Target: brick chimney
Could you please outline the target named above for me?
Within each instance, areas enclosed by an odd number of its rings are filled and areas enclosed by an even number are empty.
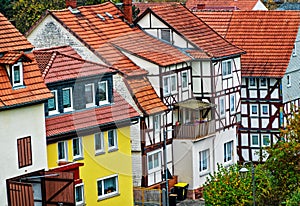
[[[201,10],[205,9],[205,4],[197,4],[197,10]]]
[[[124,15],[126,20],[127,20],[129,24],[132,24],[133,20],[132,15],[132,0],[123,0]]]
[[[77,0],[66,0],[66,8],[70,7],[74,9],[75,8],[77,7]]]

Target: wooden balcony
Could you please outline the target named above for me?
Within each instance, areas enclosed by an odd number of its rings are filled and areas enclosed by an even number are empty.
[[[211,134],[215,133],[215,120],[212,120],[210,121],[205,122],[190,124],[176,125],[174,131],[174,137],[177,139],[188,139],[195,140],[206,136]]]

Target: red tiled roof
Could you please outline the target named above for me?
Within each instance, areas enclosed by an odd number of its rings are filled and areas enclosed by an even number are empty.
[[[82,77],[90,76],[94,75],[107,73],[116,72],[117,71],[107,66],[92,62],[81,59],[83,58],[78,58],[73,56],[69,56],[61,53],[54,48],[52,52],[51,49],[39,51],[40,50],[35,50],[34,53],[38,62],[41,61],[40,66],[41,64],[42,75],[46,83],[49,83]],[[46,65],[44,60],[48,60],[48,63]]]
[[[220,30],[227,40],[245,50],[247,54],[242,56],[241,60],[242,64],[242,75],[247,76],[283,77],[289,62],[293,49],[293,47],[299,27],[300,19],[300,12],[296,11],[234,11],[231,18],[229,18],[230,14],[223,12],[198,12],[197,15],[210,25],[217,30]],[[230,22],[226,21],[218,21],[221,19],[230,19]]]
[[[236,9],[245,10],[252,10],[255,6],[259,0],[187,0],[186,3],[186,7],[189,9],[194,10],[192,9],[197,9],[197,5],[202,5],[206,8],[203,9],[211,8],[224,7],[231,7]]]
[[[134,96],[140,107],[145,113],[149,115],[161,112],[167,110],[167,106],[163,103],[156,93],[154,89],[149,81],[147,77],[144,77],[141,76],[133,78],[128,78],[125,80],[131,92]]]
[[[88,109],[81,111],[76,111],[72,113],[67,113],[55,116],[49,116],[46,120],[46,134],[47,138],[55,136],[88,129],[94,127],[111,123],[115,123],[118,127],[118,122],[126,120],[130,121],[129,119],[140,115],[114,90],[114,104],[107,106],[99,107]]]
[[[209,59],[209,56],[206,55],[205,52],[204,52],[197,50],[186,50],[185,52],[187,53],[191,56],[196,59]]]
[[[39,52],[43,52],[42,51],[46,52],[57,51],[63,54],[70,56],[72,56],[77,58],[81,58],[81,56],[70,46],[66,45],[64,46],[60,46],[48,48],[38,49]]]
[[[174,4],[175,2],[175,1],[173,2],[147,2],[149,3],[141,2],[133,2],[132,4],[138,8],[140,12],[139,13],[138,15],[141,15],[148,7],[152,7],[159,6],[167,4]]]
[[[170,5],[167,5],[148,8],[156,15],[173,28],[185,38],[187,39],[212,58],[220,58],[228,56],[241,54],[245,52],[223,38],[212,29],[208,25],[198,18],[186,8],[179,4],[174,4]]]
[[[139,30],[138,30],[125,34],[117,38],[111,40],[111,43],[122,49],[123,49],[132,54],[142,57],[147,60],[160,66],[166,66],[179,63],[184,62],[191,60],[188,56],[185,55],[181,52],[170,45],[164,43],[150,36]]]
[[[50,11],[49,13],[71,32],[89,48],[103,58],[101,49],[105,43],[112,43],[118,46],[127,47],[125,49],[159,65],[175,64],[181,61],[185,61],[190,59],[181,53],[175,48],[168,45],[152,37],[150,37],[142,31],[136,28],[132,28],[120,19],[123,15],[119,9],[111,2],[108,2],[98,5],[77,7],[81,14],[73,14],[67,9],[56,11]],[[128,38],[132,38],[130,43],[133,45],[128,45]],[[102,21],[99,17],[99,14],[106,19]],[[113,18],[108,18],[107,13],[111,14]],[[141,40],[145,44],[141,47]],[[176,52],[177,56],[173,55],[169,55]],[[159,58],[158,59],[158,54],[164,56]],[[162,53],[158,50],[164,51]],[[153,46],[156,50],[154,51]],[[106,58],[104,61],[107,62]],[[120,56],[119,58],[124,58]]]
[[[8,21],[6,17],[0,13],[0,53],[13,50],[17,51],[26,50],[31,50],[33,47],[25,37]]]
[[[24,83],[25,87],[23,88],[13,89],[8,76],[4,67],[0,65],[0,109],[4,109],[16,106],[21,105],[38,102],[45,100],[52,97],[52,95],[46,86],[41,76],[41,72],[40,72],[36,62],[32,60],[32,62],[23,62],[24,79]]]
[[[23,62],[26,61],[31,61],[31,60],[24,52],[14,51],[9,51],[5,53],[4,56],[0,57],[0,64],[5,64],[12,65],[16,63],[16,62],[22,58],[23,58]]]

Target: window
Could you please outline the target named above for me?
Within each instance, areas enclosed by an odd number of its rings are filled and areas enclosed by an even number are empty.
[[[225,100],[223,96],[222,98],[220,98],[219,102],[220,106],[219,104],[220,108],[219,109],[220,111],[219,110],[220,113],[220,117],[224,117],[225,115]]]
[[[266,87],[267,86],[267,82],[266,78],[261,78],[260,81],[260,86],[262,87]]]
[[[255,87],[256,85],[256,79],[254,78],[249,78],[249,86],[251,87]]]
[[[99,105],[107,104],[109,102],[108,97],[108,88],[107,81],[103,81],[98,83],[99,100]]]
[[[256,105],[251,105],[251,114],[255,116],[259,113],[258,112],[257,109],[258,111],[258,106]]]
[[[75,197],[76,205],[82,205],[84,202],[84,188],[83,184],[79,184],[75,185]]]
[[[290,75],[287,75],[287,87],[291,87],[291,79]]]
[[[177,83],[176,74],[172,74],[174,75],[164,76],[163,79],[163,90],[164,96],[167,96],[168,95],[177,93]]]
[[[233,154],[233,141],[231,141],[224,144],[224,162],[227,162],[232,160]]]
[[[118,194],[118,177],[117,175],[113,175],[105,178],[99,179],[98,178],[97,183],[98,199],[102,199],[113,196],[117,194]]]
[[[58,109],[57,96],[57,92],[58,91],[54,90],[50,92],[54,95],[53,96],[51,99],[48,99],[48,111],[49,115],[56,114],[58,113]]]
[[[95,106],[95,100],[94,96],[95,98],[94,91],[94,84],[88,84],[86,85],[85,86],[85,95],[86,107],[90,107]]]
[[[20,168],[32,165],[32,155],[31,142],[31,138],[29,135],[28,137],[17,139],[17,144],[18,158],[18,162],[19,168]]]
[[[182,74],[182,89],[187,89],[188,87],[188,72],[186,71],[184,71],[180,74]]]
[[[17,63],[12,66],[12,86],[15,87],[19,86],[23,86],[23,70],[22,63],[20,62]]]
[[[182,122],[189,124],[187,123],[191,123],[191,117],[190,110],[186,109],[182,110],[184,111],[183,115],[184,113],[184,121]]]
[[[228,77],[232,75],[232,60],[228,60],[226,61],[222,61],[222,73],[223,77]]]
[[[262,135],[262,146],[270,146],[270,135],[266,134]]]
[[[230,113],[233,114],[235,113],[235,94],[231,94],[230,97]]]
[[[103,132],[99,132],[99,133],[94,134],[95,142],[95,151],[96,155],[99,154],[105,153],[104,152],[104,136]]]
[[[161,39],[166,41],[171,42],[171,33],[169,29],[161,29]]]
[[[115,129],[113,130],[109,130],[108,133],[108,147],[109,151],[116,151],[114,150],[118,149],[117,138],[117,133]]]
[[[58,161],[66,161],[68,160],[67,153],[67,142],[65,141],[61,141],[63,142],[58,142]]]
[[[63,98],[63,104],[64,112],[72,111],[73,104],[72,103],[72,89],[70,86],[69,88],[65,88],[62,90]]]
[[[82,148],[82,139],[80,137],[76,137],[78,138],[74,138],[72,141],[73,145],[73,159],[82,159],[83,155]]]
[[[157,151],[159,152],[149,153],[148,156],[148,171],[157,171],[161,169],[161,151]]]
[[[258,134],[252,134],[251,137],[251,146],[259,146],[259,138]]]
[[[262,105],[261,108],[262,111],[262,115],[268,115],[269,113],[268,109],[268,105]]]
[[[160,132],[160,115],[155,115],[154,118],[154,128],[155,132]]]
[[[199,171],[202,172],[208,170],[209,158],[209,151],[208,149],[200,152],[199,153]]]

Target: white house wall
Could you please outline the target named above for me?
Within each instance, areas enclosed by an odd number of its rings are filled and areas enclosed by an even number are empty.
[[[263,10],[267,11],[268,10],[264,4],[259,0],[258,0],[256,4],[253,8],[252,10]]]
[[[29,42],[33,44],[37,49],[54,47],[57,46],[63,46],[68,45],[75,49],[78,54],[84,59],[95,62],[104,64],[104,62],[98,58],[95,54],[88,49],[77,39],[71,34],[49,14],[46,18],[45,17],[36,28],[28,34],[27,38]]]
[[[2,166],[0,173],[0,180],[1,184],[0,195],[0,205],[7,206],[6,179],[18,176],[37,171],[38,170],[47,169],[47,160],[45,127],[44,108],[44,104],[37,104],[39,105],[30,106],[14,109],[3,111],[0,112],[0,132],[0,140],[3,144],[0,144],[0,148],[1,154],[3,158],[0,159],[0,163]],[[21,138],[31,136],[32,161],[32,165],[19,169],[18,164],[17,139]]]

